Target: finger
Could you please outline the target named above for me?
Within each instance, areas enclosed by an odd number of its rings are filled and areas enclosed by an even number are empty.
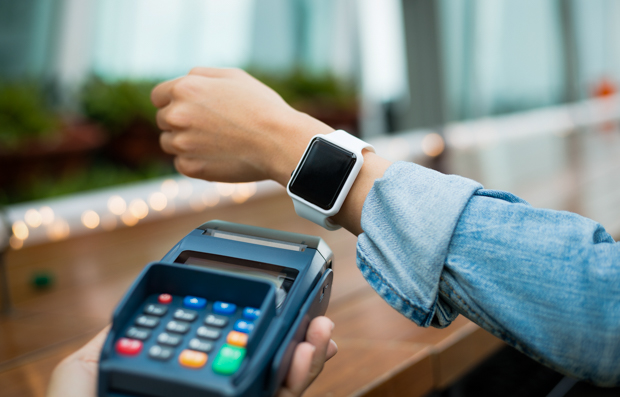
[[[179,154],[173,145],[174,133],[173,133],[169,131],[163,131],[160,135],[160,145],[163,151],[169,154],[171,154],[175,155]]]
[[[326,317],[321,316],[312,320],[308,328],[306,335],[306,341],[299,344],[295,351],[289,372],[283,389],[280,397],[296,396],[300,396],[303,392],[314,380],[322,370],[326,357],[331,335],[334,325],[332,321]]]
[[[310,373],[311,379],[314,379],[321,371],[326,360],[327,350],[330,343],[331,333],[334,327],[334,323],[329,318],[322,316],[312,319],[306,335],[306,341],[310,343],[316,347],[316,351],[313,358]]]
[[[171,102],[172,98],[172,88],[176,83],[178,79],[174,79],[159,84],[152,90],[151,95],[151,101],[155,107],[159,108],[163,107],[167,105]]]
[[[237,68],[219,68],[197,67],[193,67],[189,73],[191,75],[198,75],[206,77],[217,78],[221,78],[239,76],[247,73],[242,70]]]
[[[191,119],[186,110],[187,106],[172,103],[157,111],[156,116],[156,122],[160,129],[164,131],[171,131],[187,129],[192,126]]]
[[[312,364],[313,357],[316,350],[315,346],[307,342],[302,342],[296,347],[291,364],[289,372],[285,383],[286,387],[282,388],[278,394],[278,397],[293,397],[300,396],[306,388],[309,383],[308,377]]]
[[[330,360],[338,351],[338,347],[335,341],[334,340],[330,340],[327,350],[326,357],[326,361]]]

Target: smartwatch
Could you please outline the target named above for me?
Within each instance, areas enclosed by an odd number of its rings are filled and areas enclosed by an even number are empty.
[[[287,192],[293,200],[295,210],[298,215],[311,221],[329,230],[336,230],[340,227],[328,218],[338,213],[364,162],[361,150],[366,149],[375,152],[374,147],[342,130],[338,130],[326,135],[315,135],[310,141],[287,186]]]

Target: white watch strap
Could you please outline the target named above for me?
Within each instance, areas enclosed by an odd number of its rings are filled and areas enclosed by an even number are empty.
[[[349,150],[356,152],[358,151],[361,153],[362,150],[366,149],[370,151],[375,152],[374,147],[368,143],[348,133],[343,130],[337,130],[325,136],[330,140]]]
[[[362,150],[366,149],[375,152],[374,147],[368,143],[342,130],[337,130],[327,135],[323,135],[324,138],[356,154],[359,158],[360,164],[363,164]],[[298,215],[315,223],[323,227],[328,230],[336,230],[341,228],[341,226],[330,221],[329,217],[340,211],[340,207],[336,208],[336,212],[331,215],[327,215],[311,207],[305,203],[294,198],[293,196],[293,201],[295,210]],[[340,195],[347,196],[350,188],[349,189],[341,191]],[[357,173],[351,177],[356,178]]]
[[[304,203],[295,199],[293,199],[294,208],[297,215],[321,226],[330,231],[341,229],[341,225],[336,224],[329,221],[329,217],[322,213],[310,207]]]

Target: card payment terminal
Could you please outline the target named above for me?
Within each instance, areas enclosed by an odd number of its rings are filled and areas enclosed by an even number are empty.
[[[177,243],[161,261],[147,265],[121,301],[113,314],[112,326],[101,353],[99,369],[98,397],[119,397],[152,396],[156,397],[271,396],[276,392],[285,378],[296,345],[303,340],[310,320],[326,311],[330,295],[333,276],[331,250],[320,237],[284,232],[215,220],[203,224]]]

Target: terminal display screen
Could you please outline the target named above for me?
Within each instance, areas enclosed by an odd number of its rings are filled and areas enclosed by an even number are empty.
[[[269,282],[273,284],[276,288],[276,307],[279,308],[283,305],[290,290],[291,289],[298,274],[297,270],[280,266],[259,262],[193,251],[183,251],[175,261],[177,263],[192,265],[220,271],[233,274],[240,274]]]

